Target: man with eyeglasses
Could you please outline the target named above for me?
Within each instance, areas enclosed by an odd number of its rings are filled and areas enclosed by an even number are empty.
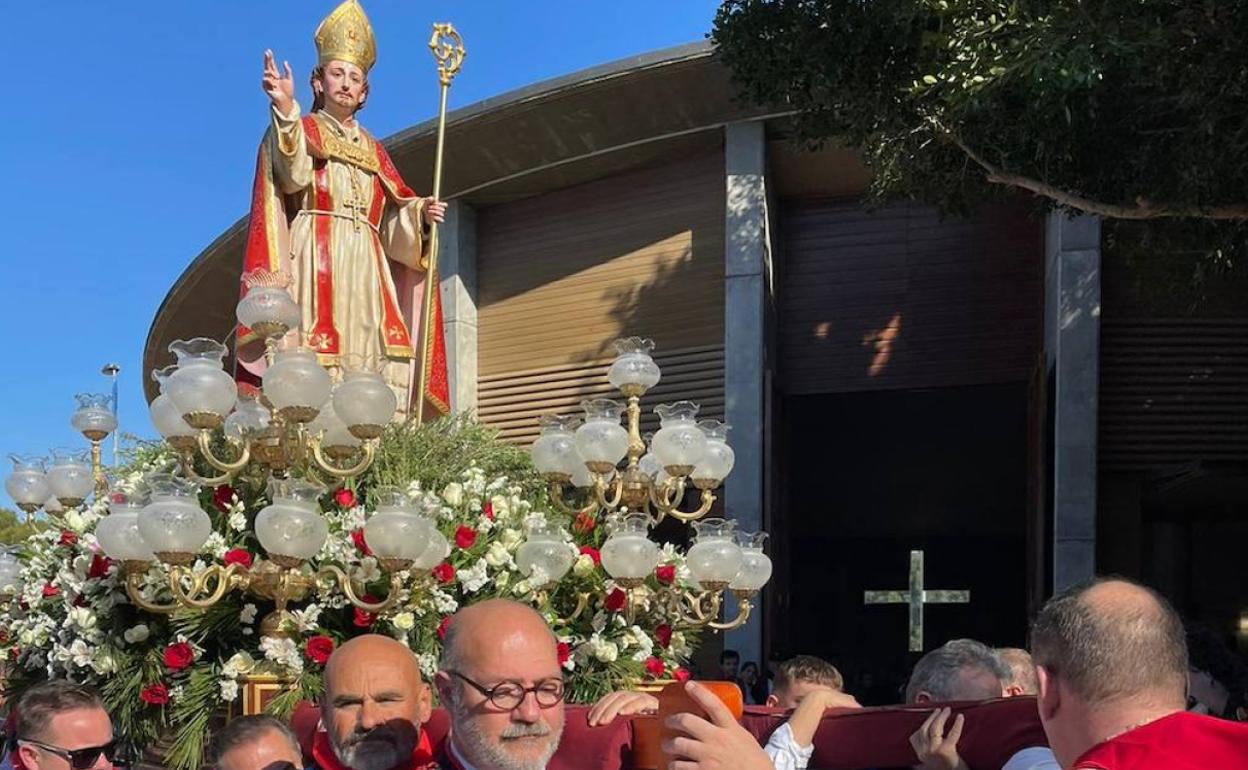
[[[53,680],[33,686],[22,694],[16,706],[17,720],[12,760],[16,770],[113,770],[116,747],[110,717],[100,696],[88,687],[61,680]]]
[[[447,763],[456,770],[544,770],[558,747],[564,724],[564,686],[556,639],[543,618],[530,607],[505,600],[488,600],[460,610],[448,625],[439,670],[434,679],[441,701],[450,716],[451,726]]]

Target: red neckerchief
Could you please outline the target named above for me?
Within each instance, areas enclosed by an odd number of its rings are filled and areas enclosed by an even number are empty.
[[[315,763],[321,770],[351,770],[340,763],[334,751],[327,734],[324,730],[318,730],[313,737],[312,756]],[[391,770],[423,770],[438,769],[439,765],[434,758],[432,748],[427,733],[422,730],[417,744],[408,763],[397,766]]]

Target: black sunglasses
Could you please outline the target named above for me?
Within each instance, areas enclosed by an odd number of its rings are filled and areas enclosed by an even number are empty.
[[[117,752],[118,740],[113,740],[101,746],[88,747],[77,749],[67,749],[32,739],[20,738],[16,742],[31,744],[63,758],[69,763],[71,770],[90,770],[97,762],[102,753],[110,764],[114,762]]]
[[[564,683],[562,679],[556,678],[547,679],[527,688],[516,682],[506,681],[488,688],[456,671],[448,671],[448,673],[462,680],[487,698],[494,707],[504,711],[509,711],[519,707],[527,694],[533,693],[539,706],[543,708],[551,708],[564,699]],[[86,770],[81,767],[74,770]]]

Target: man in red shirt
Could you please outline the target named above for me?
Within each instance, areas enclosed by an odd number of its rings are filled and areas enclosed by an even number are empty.
[[[1032,627],[1032,652],[1039,682],[1039,714],[1051,746],[1062,767],[1071,770],[1248,770],[1248,725],[1185,712],[1188,669],[1183,623],[1167,602],[1152,590],[1122,579],[1098,579],[1070,589],[1050,599]]]

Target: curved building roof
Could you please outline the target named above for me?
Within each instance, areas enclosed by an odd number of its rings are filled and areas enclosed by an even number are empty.
[[[734,100],[728,73],[714,58],[711,44],[700,42],[635,56],[528,86],[449,113],[443,183],[446,199],[459,199],[475,206],[488,206],[535,195],[715,148],[722,143],[722,126],[731,122],[767,116],[766,111]],[[144,372],[168,363],[167,345],[174,339],[202,336],[224,339],[231,332],[247,224],[245,216],[216,239],[190,263],[169,292],[151,324],[144,352]],[[430,120],[413,126],[383,140],[402,175],[419,190],[421,179],[431,179],[437,120]],[[145,378],[148,399],[155,397],[155,384]]]

